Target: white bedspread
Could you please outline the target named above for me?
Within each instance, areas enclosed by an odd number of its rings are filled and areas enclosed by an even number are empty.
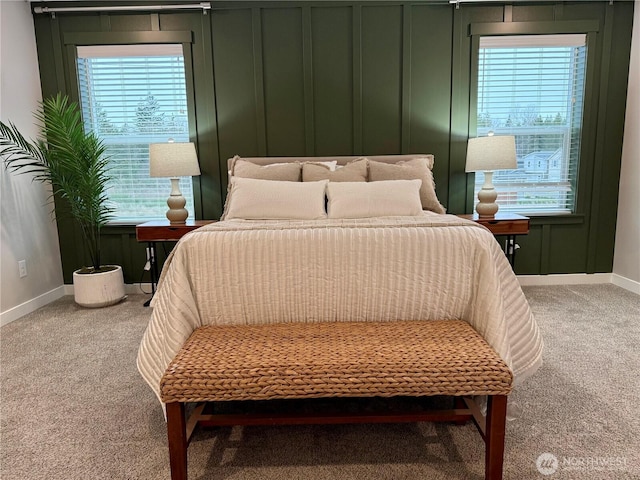
[[[426,212],[423,216],[349,220],[281,221],[225,221],[203,227],[185,236],[176,246],[166,262],[152,303],[153,313],[139,350],[137,364],[142,375],[158,396],[161,375],[194,329],[209,324],[242,324],[309,321],[390,321],[424,319],[463,319],[469,322],[513,369],[516,385],[535,372],[541,363],[542,339],[521,288],[504,254],[490,232],[477,224],[451,215],[439,215]]]

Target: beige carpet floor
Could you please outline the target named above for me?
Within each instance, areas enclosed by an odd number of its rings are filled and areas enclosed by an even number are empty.
[[[135,294],[119,305],[99,310],[80,309],[68,296],[0,329],[0,480],[150,479],[169,479],[165,426],[159,404],[134,367],[137,349],[151,312],[142,306],[146,297]],[[640,297],[612,285],[529,287],[524,289],[543,332],[546,344],[544,367],[512,395],[522,410],[521,417],[508,423],[504,479],[640,479],[640,424],[637,407],[640,403]],[[190,479],[310,479],[435,479],[483,479],[483,445],[474,427],[443,424],[391,424],[387,425],[363,425],[225,428],[199,431],[189,449]],[[537,469],[536,461],[542,453],[552,454],[558,461],[557,472],[544,477]]]

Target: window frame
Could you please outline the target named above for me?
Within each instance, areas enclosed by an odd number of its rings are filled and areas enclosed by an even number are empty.
[[[468,130],[469,138],[477,137],[477,116],[480,38],[486,36],[554,35],[573,34],[585,34],[587,49],[581,138],[578,163],[576,171],[576,185],[574,209],[572,213],[526,213],[530,218],[540,217],[553,222],[554,217],[563,223],[578,223],[583,221],[589,206],[590,196],[582,193],[588,192],[591,181],[593,160],[595,156],[595,148],[597,120],[591,112],[597,111],[597,96],[590,93],[597,91],[596,63],[597,47],[597,34],[599,30],[599,22],[591,20],[583,21],[535,22],[500,22],[470,23],[471,55],[469,93],[469,105]],[[472,173],[466,176],[466,211],[473,211],[475,203],[474,199],[475,177]]]
[[[71,100],[80,104],[80,89],[77,64],[78,59],[77,46],[126,45],[178,44],[182,45],[185,73],[185,81],[187,101],[187,112],[189,135],[189,140],[197,144],[197,128],[196,123],[193,54],[193,35],[191,31],[145,31],[143,32],[107,32],[85,33],[81,32],[65,33],[63,37],[63,42],[66,50],[67,66],[71,88],[69,94]],[[192,181],[194,204],[194,219],[201,219],[203,214],[201,176],[193,176]],[[112,226],[123,225],[135,225],[137,222],[115,220],[108,223]]]

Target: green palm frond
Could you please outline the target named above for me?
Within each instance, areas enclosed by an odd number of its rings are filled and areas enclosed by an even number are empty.
[[[43,101],[40,108],[34,115],[35,119],[41,130],[42,138],[35,141],[26,140],[13,123],[6,124],[0,123],[0,157],[11,172],[21,174],[29,173],[33,175],[33,180],[41,182],[50,182],[53,187],[54,195],[66,200],[69,206],[70,215],[79,223],[94,269],[100,268],[100,230],[113,216],[113,209],[110,205],[106,193],[107,185],[110,180],[108,173],[108,159],[103,142],[92,132],[85,132],[79,108],[65,96],[59,94]]]
[[[37,143],[27,141],[14,124],[10,122],[8,126],[0,121],[0,147],[3,147],[1,153],[6,166],[10,171],[18,173],[33,173],[36,180],[45,181],[49,179],[49,174],[48,163]]]

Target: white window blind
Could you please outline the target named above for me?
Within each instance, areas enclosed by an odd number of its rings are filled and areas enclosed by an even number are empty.
[[[571,213],[575,210],[577,177],[581,138],[586,62],[586,35],[549,35],[481,37],[478,70],[477,121],[477,136],[486,136],[491,130],[497,135],[514,135],[516,139],[517,170],[496,171],[493,178],[501,211],[508,211],[526,214],[552,214]],[[476,174],[475,185],[476,196],[483,183],[483,174]]]
[[[115,209],[115,221],[132,222],[155,219],[164,219],[167,208],[166,201],[170,192],[170,179],[149,177],[149,143],[167,142],[171,137],[177,142],[189,142],[189,135],[184,65],[182,45],[118,45],[114,46],[81,46],[77,47],[80,101],[85,128],[94,130],[105,143],[110,159],[109,172],[111,179],[107,194]],[[180,178],[180,188],[187,201],[186,207],[190,214],[194,213],[192,177]]]

